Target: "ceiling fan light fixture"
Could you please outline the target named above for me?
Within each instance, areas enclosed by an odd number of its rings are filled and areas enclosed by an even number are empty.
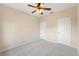
[[[40,3],[42,4],[39,6],[44,7],[44,3]]]
[[[43,9],[41,9],[40,8],[39,13],[43,12]]]
[[[37,13],[39,13],[43,12],[43,9],[39,9],[38,8]]]
[[[36,12],[41,14],[42,16],[43,14],[44,9],[45,10],[50,11],[51,9],[52,8],[48,8],[44,7],[45,3],[37,3],[37,5],[36,6],[28,4],[28,6],[35,8],[37,9],[35,10],[31,13],[35,13]]]

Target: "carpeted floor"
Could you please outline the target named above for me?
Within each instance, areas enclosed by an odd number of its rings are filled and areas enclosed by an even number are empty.
[[[16,48],[11,49],[3,52],[0,52],[0,55],[3,56],[77,56],[78,54],[76,49],[72,47],[71,47],[61,44],[54,43],[50,42],[40,39],[41,40],[37,40],[29,44],[27,44],[20,46]]]

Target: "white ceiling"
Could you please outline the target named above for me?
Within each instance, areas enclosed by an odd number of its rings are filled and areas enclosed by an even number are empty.
[[[76,5],[75,3],[46,3],[45,6],[46,7],[53,9],[50,11],[44,11],[44,15],[41,15],[44,16],[49,15],[51,11],[52,12],[53,11],[55,13],[62,10],[69,8],[70,8]],[[32,14],[32,11],[36,9],[28,6],[26,5],[30,4],[35,5],[34,3],[27,3],[29,4],[25,3],[6,3],[4,4],[8,6],[19,10],[29,14],[31,15],[38,16],[38,17],[41,16],[39,13],[35,12],[37,13]]]

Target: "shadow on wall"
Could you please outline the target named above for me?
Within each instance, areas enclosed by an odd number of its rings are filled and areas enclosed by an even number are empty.
[[[2,22],[3,24],[1,17],[0,18],[0,52],[3,51],[4,48],[6,47],[3,36],[3,29]],[[5,53],[4,52],[4,54],[5,54]]]

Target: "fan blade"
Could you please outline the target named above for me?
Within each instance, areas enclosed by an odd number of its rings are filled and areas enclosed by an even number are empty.
[[[29,4],[28,5],[28,6],[36,8],[37,7]]]
[[[35,10],[31,13],[34,13],[38,10]]]
[[[43,10],[51,10],[51,8],[43,8]]]
[[[42,3],[38,3],[37,7],[39,7],[41,4]]]

